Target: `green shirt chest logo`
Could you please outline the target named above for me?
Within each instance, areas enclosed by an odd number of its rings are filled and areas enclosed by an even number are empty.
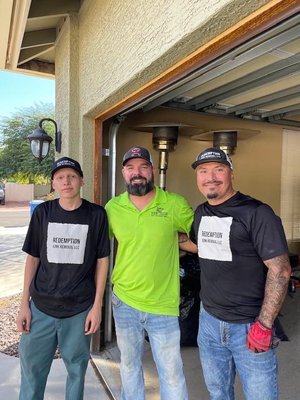
[[[168,212],[162,207],[157,207],[156,210],[152,211],[151,214],[152,217],[162,217],[164,218],[168,216]]]

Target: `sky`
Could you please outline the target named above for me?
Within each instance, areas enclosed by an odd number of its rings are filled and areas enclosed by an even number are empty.
[[[18,109],[34,106],[35,103],[55,103],[55,83],[54,79],[35,77],[25,74],[2,71],[0,71],[0,117],[7,116],[8,117],[18,111]]]

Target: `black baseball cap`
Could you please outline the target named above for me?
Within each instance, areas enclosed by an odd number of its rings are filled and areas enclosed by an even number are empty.
[[[51,177],[52,180],[54,175],[58,170],[59,170],[63,168],[71,168],[78,172],[81,177],[83,177],[83,173],[80,165],[77,161],[68,157],[62,157],[54,162],[52,166]]]
[[[132,147],[124,154],[122,163],[123,167],[127,161],[134,158],[141,158],[145,160],[151,164],[153,167],[153,163],[152,158],[150,152],[146,149],[142,147]]]
[[[228,166],[232,169],[233,167],[232,162],[228,156],[223,150],[216,148],[208,148],[199,154],[196,159],[197,160],[192,163],[192,169],[196,169],[198,165],[203,164],[209,162],[216,162],[224,164]]]

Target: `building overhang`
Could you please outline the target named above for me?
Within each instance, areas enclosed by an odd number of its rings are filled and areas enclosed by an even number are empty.
[[[46,0],[5,0],[0,3],[0,13],[1,17],[0,32],[0,69],[5,70],[54,77],[55,73],[55,44],[60,30],[65,20],[69,14],[78,12],[81,4],[81,0],[54,0],[50,1]]]

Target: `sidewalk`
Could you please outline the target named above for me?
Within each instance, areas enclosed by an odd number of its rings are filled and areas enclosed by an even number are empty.
[[[14,295],[22,292],[23,280],[24,263],[26,255],[21,249],[27,231],[29,219],[29,206],[25,203],[15,203],[0,207],[0,298]],[[10,356],[0,352],[0,399],[17,400],[19,395],[20,374],[19,365],[19,358]],[[54,359],[52,365],[47,384],[45,395],[45,400],[63,400],[65,397],[64,390],[65,392],[66,371],[62,359]],[[90,362],[87,369],[84,400],[109,400],[111,399],[93,367],[92,363]],[[22,221],[26,220],[27,224],[22,226],[18,226],[12,221],[11,212],[15,216],[22,215]],[[15,325],[10,328],[15,330]],[[4,220],[6,226],[2,225]]]
[[[0,374],[1,378],[0,383],[0,399],[18,400],[20,379],[19,362],[18,358],[6,355],[0,352]],[[66,371],[62,359],[55,359],[53,362],[49,376],[45,393],[45,400],[64,400],[65,396],[64,396],[66,376]],[[91,364],[89,362],[85,383],[85,393],[84,400],[107,400],[111,399],[106,392],[102,384],[98,378]]]

